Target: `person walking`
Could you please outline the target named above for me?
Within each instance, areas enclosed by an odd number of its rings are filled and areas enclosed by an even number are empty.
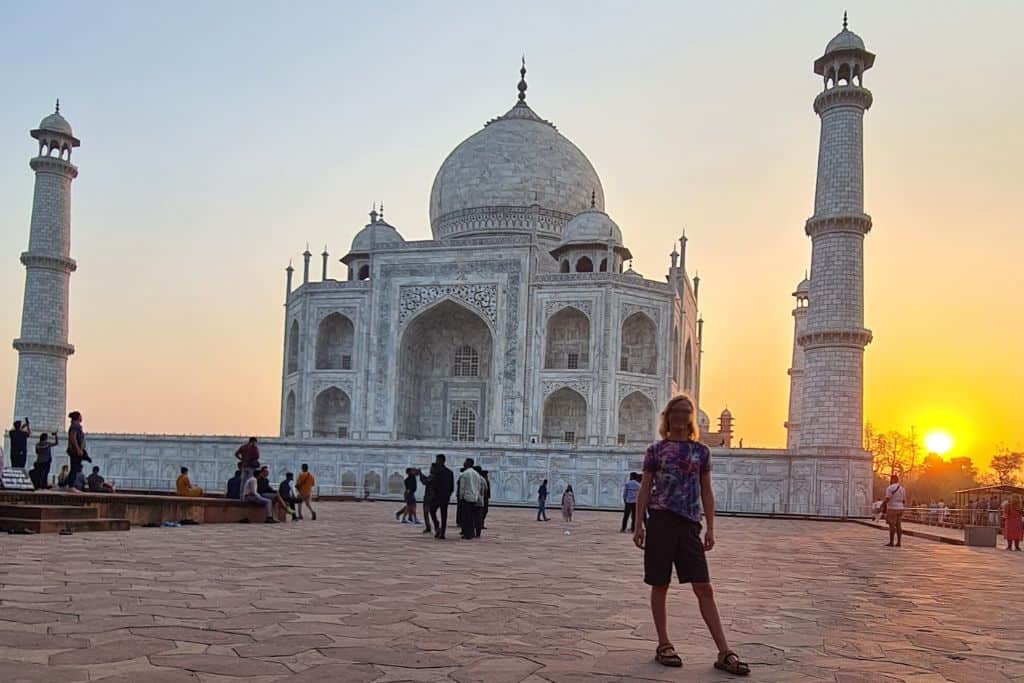
[[[449,502],[455,488],[453,472],[445,466],[446,458],[445,454],[437,454],[435,461],[431,466],[429,478],[431,491],[431,501],[428,513],[430,521],[433,525],[436,539],[445,539]],[[440,511],[440,520],[437,516]]]
[[[13,422],[13,429],[9,430],[10,452],[10,467],[20,469],[24,469],[26,464],[27,458],[28,439],[31,435],[31,430],[29,420],[27,417],[22,420],[17,420]]]
[[[484,479],[484,495],[483,504],[481,512],[480,527],[481,530],[486,529],[486,520],[489,510],[489,505],[491,497],[491,484],[488,470],[479,469],[478,471]]]
[[[405,506],[403,514],[404,518],[403,523],[419,524],[420,522],[416,516],[416,502],[417,476],[418,470],[414,468],[407,468],[404,483],[404,498]]]
[[[629,477],[623,488],[623,496],[624,508],[621,528],[620,533],[626,532],[628,523],[630,532],[635,531],[636,514],[635,516],[637,495],[640,488],[640,485],[638,480],[639,476],[636,472],[630,472]]]
[[[463,539],[468,540],[476,538],[479,525],[477,521],[477,504],[481,499],[482,495],[483,479],[474,468],[474,462],[473,458],[466,458],[458,482],[458,501],[460,509],[459,516],[461,524],[461,535]]]
[[[549,521],[546,512],[546,504],[548,496],[548,480],[544,478],[538,490],[538,504],[537,521]]]
[[[76,481],[78,473],[82,472],[82,462],[92,462],[86,450],[86,441],[82,423],[83,417],[79,411],[72,411],[68,416],[71,421],[67,434],[68,438],[67,451],[70,463],[69,478],[72,482]]]
[[[575,499],[573,489],[571,485],[568,485],[562,496],[561,505],[562,515],[563,521],[572,522],[573,518],[575,503]]]
[[[430,511],[434,494],[433,464],[432,464],[428,475],[424,475],[421,469],[417,468],[416,472],[419,482],[423,484],[424,490],[422,504],[424,527],[422,533],[432,533],[432,523],[436,528],[436,522],[432,522]]]
[[[1007,543],[1006,550],[1008,551],[1012,549],[1016,551],[1021,551],[1020,543],[1024,538],[1024,516],[1022,516],[1022,498],[1020,494],[1013,494],[1006,503],[1003,509],[1003,536]]]
[[[890,478],[890,484],[886,489],[883,501],[883,507],[889,529],[889,542],[886,547],[901,547],[902,535],[902,526],[901,522],[904,512],[907,493],[905,488],[899,481],[899,476],[893,472]]]
[[[33,483],[37,489],[45,489],[50,488],[49,483],[49,476],[52,463],[52,448],[58,444],[57,434],[53,432],[53,438],[51,442],[48,434],[42,433],[35,448],[36,456],[32,471]]]
[[[664,666],[681,667],[682,661],[668,637],[666,602],[673,566],[681,583],[690,583],[697,599],[701,615],[718,649],[715,668],[737,675],[747,675],[751,670],[728,645],[715,600],[705,554],[715,547],[715,503],[711,480],[710,449],[699,441],[695,404],[688,396],[680,394],[670,399],[661,413],[659,424],[660,440],[650,445],[645,453],[641,483],[636,506],[636,517],[642,520],[650,507],[649,522],[636,524],[633,539],[636,546],[644,551],[644,582],[651,586],[650,605],[658,639],[655,660]],[[702,508],[707,528],[702,542],[701,512]]]
[[[310,472],[308,464],[303,463],[295,485],[296,490],[298,494],[298,502],[297,506],[299,519],[303,519],[302,510],[303,504],[307,508],[313,521],[316,521],[317,515],[315,511],[311,506],[311,502],[316,482],[315,476]]]

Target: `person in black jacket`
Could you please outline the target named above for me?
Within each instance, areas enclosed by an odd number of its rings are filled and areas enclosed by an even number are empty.
[[[429,520],[433,523],[436,539],[444,539],[447,526],[448,508],[450,499],[455,487],[453,472],[445,464],[446,458],[445,454],[438,454],[430,469],[428,489],[430,493]],[[438,517],[438,511],[440,511],[440,521]]]
[[[36,489],[41,489],[50,488],[48,481],[52,462],[52,448],[58,444],[57,434],[53,432],[53,440],[51,441],[48,434],[42,433],[35,448],[36,458],[30,477]]]
[[[226,490],[226,498],[239,500],[241,499],[242,481],[242,474],[241,470],[236,470],[233,477],[228,480]]]
[[[294,476],[292,472],[286,472],[285,478],[280,484],[278,490],[278,494],[284,505],[286,511],[291,515],[292,521],[298,521],[298,517],[296,513],[296,506],[298,502],[298,498],[294,495],[293,486],[293,478]]]
[[[10,467],[15,468],[24,469],[27,459],[28,437],[31,436],[31,429],[27,416],[24,421],[18,420],[13,422],[13,428],[9,432],[10,447],[11,451],[10,458]]]

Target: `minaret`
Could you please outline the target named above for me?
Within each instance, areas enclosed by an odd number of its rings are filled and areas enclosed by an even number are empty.
[[[797,339],[804,351],[804,384],[800,426],[799,449],[824,454],[862,453],[863,407],[863,353],[873,334],[864,327],[863,266],[863,240],[871,228],[871,218],[863,211],[863,115],[872,103],[872,94],[862,86],[863,73],[873,66],[875,56],[866,50],[862,39],[847,29],[844,14],[843,30],[828,43],[824,55],[814,62],[814,72],[823,78],[824,89],[813,101],[821,122],[814,214],[806,223],[805,232],[813,241],[806,331]]]
[[[38,143],[38,155],[30,160],[30,166],[36,174],[28,250],[20,254],[26,273],[20,337],[12,342],[19,355],[14,414],[15,419],[29,418],[35,433],[64,431],[66,414],[67,360],[75,349],[68,341],[69,293],[70,276],[76,269],[76,262],[70,258],[71,209],[71,182],[78,174],[77,167],[70,162],[72,150],[80,145],[69,123],[59,114],[59,99],[54,113],[44,118],[30,134]]]
[[[803,396],[804,352],[798,341],[806,329],[806,319],[808,299],[809,282],[805,277],[798,285],[793,295],[796,300],[796,306],[792,312],[794,319],[794,327],[793,348],[791,366],[788,372],[790,378],[790,388],[788,412],[788,418],[784,425],[787,430],[787,450],[795,450],[799,445],[799,427]]]

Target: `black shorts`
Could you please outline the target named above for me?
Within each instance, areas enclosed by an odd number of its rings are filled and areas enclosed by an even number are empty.
[[[404,500],[407,505],[415,505],[416,501],[415,494],[408,492],[404,496]]]
[[[664,510],[650,510],[650,517],[646,526],[644,557],[645,583],[654,586],[662,586],[670,583],[673,563],[680,583],[706,583],[710,581],[703,542],[701,538],[701,524]]]

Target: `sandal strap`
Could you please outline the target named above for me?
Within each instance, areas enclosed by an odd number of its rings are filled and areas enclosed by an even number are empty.
[[[656,650],[656,654],[664,655],[670,650],[675,654],[675,650],[673,644],[660,644]]]

